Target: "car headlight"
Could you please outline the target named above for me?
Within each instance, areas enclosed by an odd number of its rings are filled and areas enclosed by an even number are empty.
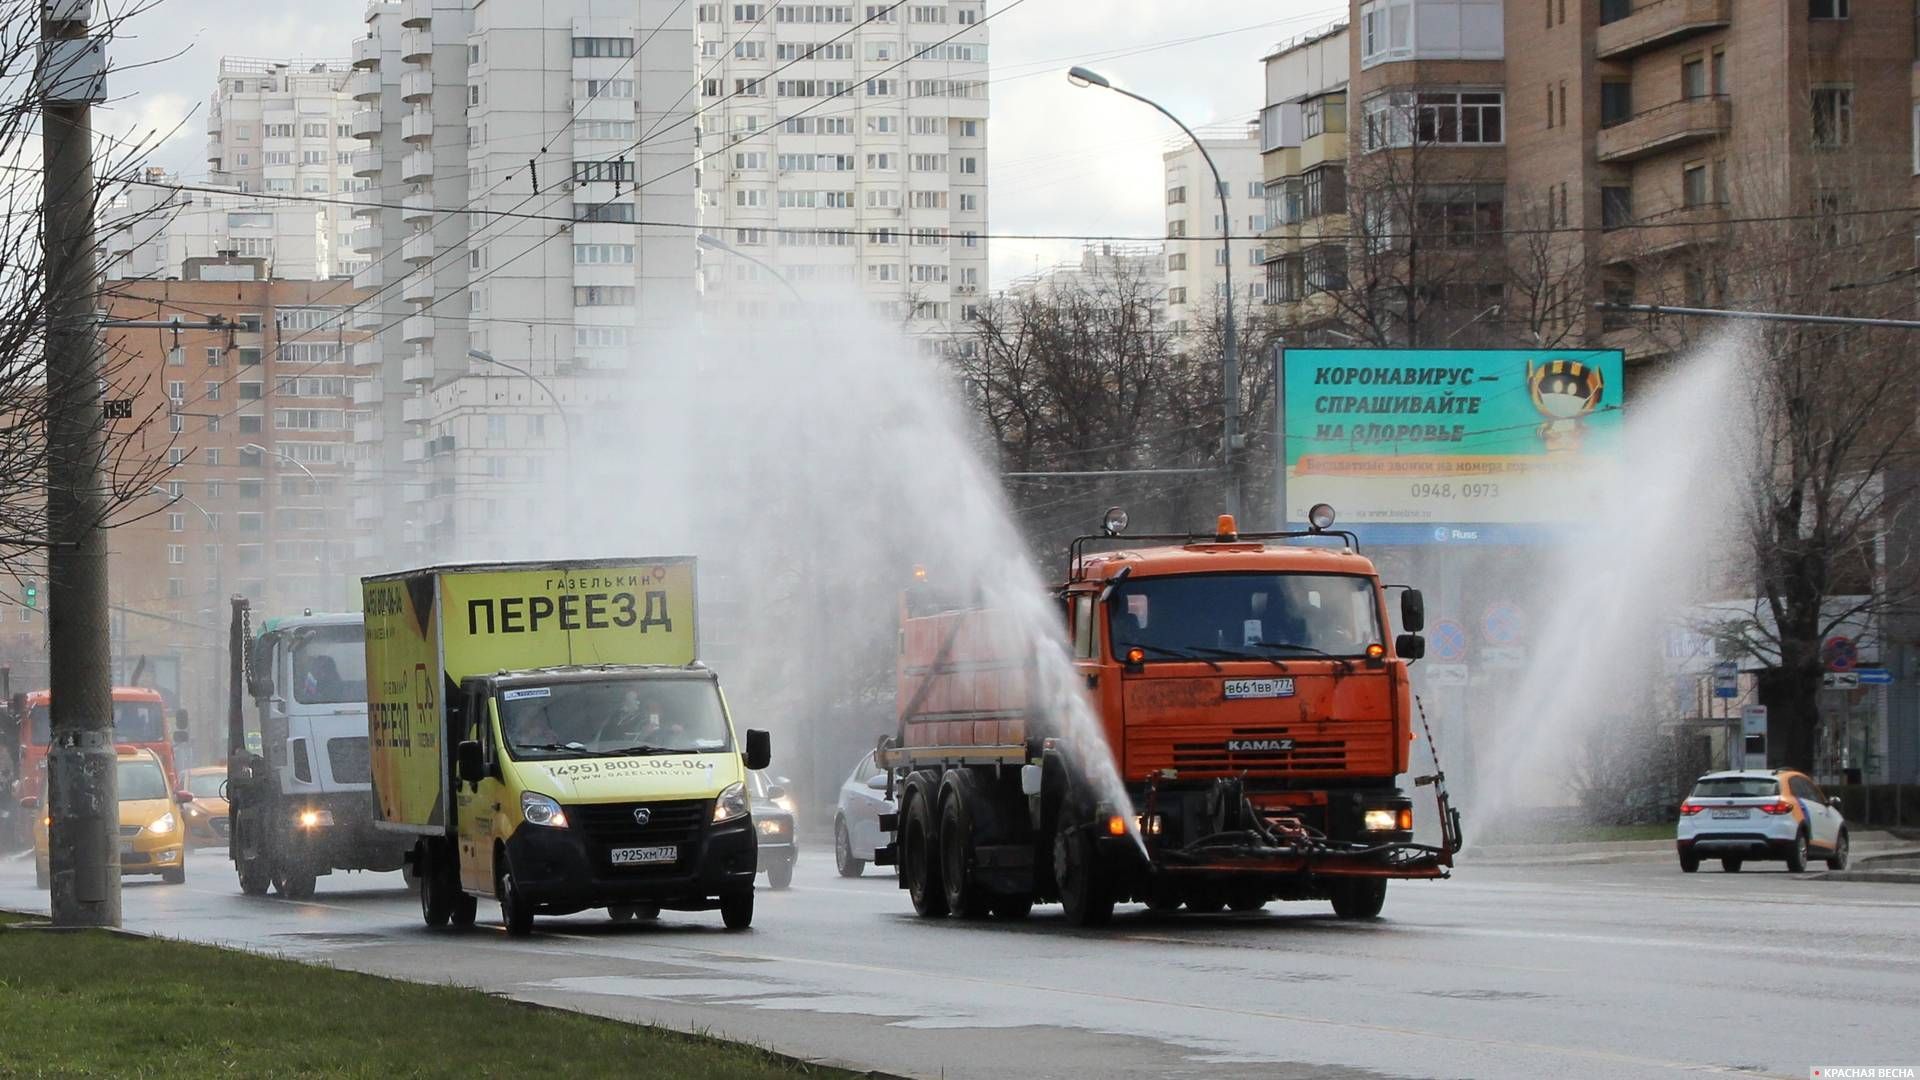
[[[1397,809],[1370,809],[1365,811],[1363,817],[1363,828],[1367,831],[1411,831],[1413,825],[1411,808],[1399,808]]]
[[[564,828],[569,827],[566,814],[562,807],[553,799],[544,795],[532,792],[523,792],[521,799],[521,808],[523,816],[528,824],[545,827]]]
[[[749,811],[748,800],[743,783],[737,782],[725,788],[717,797],[712,817],[712,823],[722,823],[746,816]]]
[[[756,824],[758,832],[762,835],[771,837],[783,835],[786,831],[787,826],[785,821],[777,818],[760,819]]]
[[[173,813],[169,811],[149,824],[147,828],[151,833],[164,835],[175,830],[177,822]]]
[[[304,829],[311,829],[330,826],[334,823],[334,817],[329,809],[306,809],[299,814],[297,820],[300,827]]]

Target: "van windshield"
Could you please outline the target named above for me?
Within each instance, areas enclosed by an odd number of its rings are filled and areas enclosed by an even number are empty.
[[[1115,587],[1108,603],[1114,653],[1124,656],[1130,648],[1141,648],[1147,661],[1248,656],[1280,659],[1322,656],[1362,657],[1369,645],[1382,643],[1375,590],[1370,578],[1350,575],[1282,573],[1222,573],[1127,579]]]
[[[502,732],[513,759],[530,760],[584,756],[722,752],[731,749],[732,738],[716,685],[708,679],[611,679],[604,681],[571,681],[506,689],[497,695]]]
[[[115,701],[113,705],[114,717],[114,737],[116,742],[133,744],[166,742],[167,737],[163,706],[160,702],[137,701]],[[29,715],[29,742],[33,745],[46,745],[50,743],[50,714],[48,705],[34,706]]]

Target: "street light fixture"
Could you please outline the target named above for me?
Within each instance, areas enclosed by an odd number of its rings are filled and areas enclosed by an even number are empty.
[[[241,446],[241,450],[247,450],[266,455],[272,455],[293,465],[301,471],[309,481],[315,494],[319,494],[318,479],[306,465],[287,452],[277,448],[270,448],[257,443],[248,443]],[[323,535],[321,564],[322,578],[322,595],[330,594],[332,586],[331,540]]]
[[[1237,515],[1239,511],[1239,488],[1234,466],[1234,456],[1238,440],[1239,384],[1236,329],[1234,316],[1235,298],[1232,282],[1232,253],[1231,248],[1232,220],[1228,204],[1228,190],[1218,168],[1204,144],[1191,128],[1167,109],[1151,99],[1113,85],[1109,79],[1086,67],[1074,66],[1068,72],[1068,79],[1074,86],[1106,89],[1149,106],[1178,126],[1198,150],[1212,174],[1221,209],[1221,246],[1226,298],[1222,368],[1224,414],[1222,441],[1222,468],[1226,481],[1225,503],[1228,513]]]

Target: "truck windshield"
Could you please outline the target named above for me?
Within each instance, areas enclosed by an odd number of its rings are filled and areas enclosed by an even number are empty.
[[[1108,603],[1112,642],[1116,656],[1138,646],[1149,661],[1247,656],[1283,660],[1289,657],[1360,657],[1382,638],[1372,579],[1358,576],[1285,573],[1222,573],[1164,577],[1130,578],[1115,586]]]
[[[722,752],[731,748],[730,731],[715,684],[704,679],[624,679],[588,682],[557,682],[549,685],[513,687],[498,693],[502,732],[515,759],[524,760],[591,755]]]
[[[114,701],[114,741],[125,743],[163,743],[167,739],[163,705],[158,702],[134,701]],[[34,745],[47,745],[50,741],[50,714],[48,705],[38,705],[31,710],[29,716],[29,742]]]
[[[366,692],[364,631],[360,626],[346,625],[307,632],[298,637],[293,650],[293,698],[299,704],[365,703]]]
[[[168,793],[166,779],[158,765],[148,757],[133,759],[122,759],[118,761],[116,778],[118,799],[122,801],[131,801],[166,798]]]

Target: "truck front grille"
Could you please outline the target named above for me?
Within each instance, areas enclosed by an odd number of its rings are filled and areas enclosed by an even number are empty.
[[[611,867],[609,852],[612,848],[676,845],[681,851],[676,863],[613,867],[621,873],[672,870],[686,861],[690,844],[697,840],[712,811],[712,801],[707,799],[689,800],[645,801],[608,804],[584,804],[565,807],[570,823],[585,835],[592,859],[601,867]],[[647,822],[643,825],[636,821],[635,812],[643,808],[647,811]]]

